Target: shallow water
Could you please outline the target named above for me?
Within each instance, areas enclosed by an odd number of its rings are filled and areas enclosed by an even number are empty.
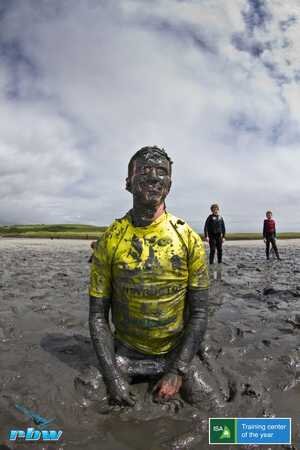
[[[224,263],[221,268],[215,267],[211,272],[209,323],[204,345],[203,362],[215,386],[219,386],[227,397],[226,406],[220,410],[206,402],[197,409],[185,404],[175,412],[152,403],[145,384],[135,386],[141,398],[134,409],[108,414],[105,400],[97,400],[89,389],[89,373],[97,363],[90,343],[88,325],[88,299],[87,295],[90,247],[88,241],[0,239],[0,418],[0,443],[13,448],[49,449],[121,450],[208,449],[207,418],[216,416],[247,417],[275,415],[281,417],[293,417],[293,443],[299,446],[300,416],[300,338],[300,241],[278,241],[283,260],[265,262],[263,242],[231,242],[224,245]],[[55,418],[53,429],[63,429],[63,439],[57,444],[13,444],[6,441],[10,429],[25,429],[32,424],[27,417],[16,409],[15,404],[20,404],[47,418]],[[106,392],[100,391],[99,398],[104,397]]]

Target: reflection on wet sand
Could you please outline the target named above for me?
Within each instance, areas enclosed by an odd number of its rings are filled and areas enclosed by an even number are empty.
[[[210,404],[206,398],[196,407],[180,402],[169,405],[154,403],[147,385],[142,380],[134,387],[140,399],[134,409],[110,410],[97,368],[97,363],[89,338],[87,292],[90,248],[87,241],[10,240],[2,239],[0,243],[1,258],[0,263],[1,306],[0,325],[0,409],[1,413],[0,434],[1,444],[12,448],[28,448],[28,444],[12,444],[5,438],[12,427],[23,429],[33,424],[15,408],[17,403],[46,417],[54,417],[56,426],[64,431],[61,447],[66,449],[107,450],[208,449],[207,418],[214,416],[293,416],[293,441],[299,440],[300,318],[300,242],[280,241],[280,249],[283,260],[279,262],[273,259],[266,262],[262,243],[227,243],[224,249],[224,263],[211,268],[211,281],[208,330],[200,356],[203,367],[203,382],[210,385],[225,398],[224,406]]]

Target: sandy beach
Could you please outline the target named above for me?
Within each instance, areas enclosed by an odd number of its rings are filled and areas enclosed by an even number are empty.
[[[0,239],[0,417],[0,442],[4,448],[88,450],[159,450],[180,448],[181,436],[191,437],[186,449],[208,449],[207,419],[222,414],[206,405],[200,410],[185,404],[175,412],[150,403],[143,384],[136,388],[146,401],[139,401],[134,409],[110,413],[106,405],[105,390],[91,390],[90,372],[96,372],[97,361],[90,343],[88,324],[88,290],[90,242],[78,240]],[[222,415],[236,417],[275,416],[293,418],[293,446],[281,448],[300,448],[300,241],[277,241],[283,261],[265,261],[263,241],[229,242],[224,244],[224,262],[221,268],[216,266],[211,271],[209,323],[204,345],[203,360],[216,385],[226,393],[227,399]],[[16,409],[15,404],[22,405],[47,418],[54,418],[53,428],[63,430],[63,436],[60,442],[53,444],[16,444],[6,440],[10,429],[26,429],[32,424],[26,416]]]

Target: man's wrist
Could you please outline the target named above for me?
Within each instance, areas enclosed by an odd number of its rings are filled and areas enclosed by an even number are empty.
[[[186,373],[187,375],[188,367],[185,365],[181,365],[179,366],[177,365],[172,367],[167,371],[170,373],[172,373],[182,377],[185,377]]]
[[[100,371],[106,383],[111,384],[109,383],[115,384],[121,380],[123,379],[120,372],[119,371],[115,366],[111,367],[102,367],[102,370],[100,367]]]

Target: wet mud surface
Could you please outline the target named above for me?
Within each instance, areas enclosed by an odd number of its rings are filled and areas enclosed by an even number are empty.
[[[169,405],[154,403],[147,384],[142,382],[133,386],[139,398],[134,409],[110,411],[106,401],[106,394],[96,368],[97,362],[90,342],[88,324],[88,286],[90,243],[85,241],[0,239],[0,448],[21,449],[119,450],[208,449],[208,417],[252,417],[273,416],[293,418],[293,447],[273,447],[278,448],[300,448],[300,241],[279,241],[279,249],[283,260],[278,262],[274,259],[265,262],[263,242],[225,243],[223,268],[216,266],[210,271],[211,283],[209,309],[209,324],[201,356],[203,368],[203,401],[195,408],[177,399]],[[46,418],[55,420],[48,429],[63,429],[63,438],[57,443],[12,443],[7,440],[9,429],[24,429],[35,424],[16,408],[16,404],[26,407]]]

